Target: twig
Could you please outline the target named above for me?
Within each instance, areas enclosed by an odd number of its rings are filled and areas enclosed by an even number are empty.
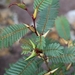
[[[43,58],[48,69],[48,72],[51,71],[51,70],[48,64],[46,55],[44,55]]]
[[[35,23],[35,19],[32,17],[35,30],[35,34],[38,36]]]

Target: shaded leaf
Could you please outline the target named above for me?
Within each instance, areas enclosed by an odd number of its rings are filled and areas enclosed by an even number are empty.
[[[69,23],[65,17],[63,16],[59,17],[57,17],[56,21],[55,19],[55,24],[57,32],[61,38],[64,38],[66,40],[70,40],[70,27]]]
[[[52,4],[49,4],[44,10],[39,13],[39,19],[37,23],[39,23],[37,25],[37,29],[40,33],[44,33],[48,31],[50,28],[54,27],[55,18],[56,18],[58,14],[58,9],[57,11],[58,7],[59,3],[58,5],[59,1],[60,0],[52,0]]]
[[[24,55],[27,54],[31,51],[31,48],[30,47],[25,45],[26,46],[22,45],[21,47],[22,49],[22,53],[20,53]]]
[[[4,29],[0,35],[0,48],[12,46],[10,45],[13,45],[13,43],[19,40],[20,38],[21,40],[21,37],[25,35],[28,31],[27,27],[25,25],[22,24],[18,25],[14,25],[4,28]]]
[[[49,46],[45,46],[47,47],[43,50],[44,52],[47,56],[54,56],[52,57],[61,56],[59,55],[63,54],[62,49],[64,49],[64,47],[63,46],[59,46],[61,45],[57,43],[53,43],[51,44],[47,45]]]
[[[47,5],[52,3],[52,0],[34,0],[34,9],[36,9],[36,8],[40,11],[45,8],[47,7],[45,6],[49,6]]]
[[[34,59],[28,60],[30,61],[25,61],[26,57],[23,58],[25,59],[20,59],[19,61],[14,64],[13,63],[10,67],[10,69],[8,69],[4,75],[37,75],[35,74],[40,71],[39,70],[38,64],[42,63],[41,62],[41,60],[38,61]]]
[[[46,44],[45,39],[45,38],[41,36],[39,36],[36,40],[36,44],[37,48],[42,49],[45,47],[45,42]]]
[[[71,48],[66,48],[62,50],[63,52],[64,53],[60,55],[55,57],[49,57],[50,61],[50,62],[57,63],[74,63],[75,61],[75,47],[69,47]]]

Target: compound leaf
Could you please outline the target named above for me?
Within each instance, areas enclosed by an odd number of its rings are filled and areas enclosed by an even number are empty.
[[[57,32],[61,38],[64,38],[66,40],[70,40],[70,27],[69,23],[65,17],[63,16],[59,17],[57,17],[56,21],[55,19],[55,24]]]

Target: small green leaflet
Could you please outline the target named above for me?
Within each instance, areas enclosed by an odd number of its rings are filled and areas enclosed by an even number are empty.
[[[45,39],[45,38],[41,36],[39,36],[36,40],[36,42],[37,48],[42,49],[45,47],[45,42],[46,44]]]
[[[60,55],[55,57],[51,56],[53,57],[49,57],[50,61],[50,62],[55,63],[75,63],[75,47],[66,48],[68,47],[65,48],[61,51],[64,53]]]
[[[7,27],[3,29],[0,35],[0,48],[4,48],[2,47],[6,48],[13,45],[13,43],[14,43],[20,39],[26,34],[27,34],[28,30],[27,27],[23,24],[14,24],[16,25],[12,25]]]
[[[70,40],[70,25],[66,18],[63,16],[59,17],[57,17],[56,21],[55,19],[55,24],[57,32],[61,38],[64,38],[66,40]]]
[[[21,39],[20,41],[22,44],[21,49],[22,47],[22,51],[23,50],[21,54],[25,54],[24,55],[29,53],[31,50],[35,49],[35,44],[31,41],[33,40],[27,39]]]
[[[34,60],[36,59],[31,59],[28,61],[23,61],[27,58],[25,57],[21,59],[14,64],[10,66],[10,70],[9,68],[4,75],[35,75],[38,70],[38,66],[36,65],[38,65],[36,61]]]
[[[43,75],[47,72],[45,71],[41,72],[37,75]]]
[[[22,45],[21,47],[23,51],[22,52],[21,54],[23,55],[27,54],[31,51],[30,47],[26,45]]]
[[[46,33],[50,28],[54,27],[55,20],[58,14],[58,10],[57,10],[59,7],[59,1],[57,0],[52,0],[52,4],[50,4],[44,9],[42,10],[44,11],[39,12],[39,20],[37,22],[37,29],[39,33]]]
[[[52,0],[34,0],[34,9],[38,8],[39,12],[40,11],[47,7],[49,3],[50,5],[52,2]]]
[[[47,47],[43,49],[45,50],[43,50],[46,55],[49,56],[54,56],[52,57],[61,56],[59,55],[63,54],[62,49],[64,49],[64,47],[63,46],[59,46],[61,45],[57,43],[53,43],[51,44],[47,45],[49,46],[45,46]]]

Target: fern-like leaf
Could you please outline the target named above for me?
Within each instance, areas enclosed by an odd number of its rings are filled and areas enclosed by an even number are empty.
[[[69,47],[71,48],[66,48],[62,50],[63,52],[64,53],[59,56],[53,57],[49,57],[50,61],[50,62],[57,63],[74,63],[75,61],[75,47]]]
[[[45,71],[41,72],[37,75],[43,75],[47,72]]]
[[[52,0],[52,4],[50,4],[45,8],[47,9],[45,9],[39,13],[39,17],[40,17],[37,23],[38,23],[37,28],[38,31],[42,33],[46,32],[51,28],[54,26],[54,22],[56,17],[57,17],[58,13],[58,9],[57,11],[58,7],[59,3],[58,5],[59,1],[60,0]]]
[[[45,38],[46,42],[46,48],[49,44],[56,43],[60,43],[58,41],[51,38],[47,38],[49,37]]]
[[[36,8],[40,11],[44,9],[45,8],[47,7],[45,6],[49,6],[47,5],[52,3],[52,0],[34,0],[34,9],[36,9]]]
[[[45,47],[45,42],[46,44],[45,39],[45,38],[41,36],[39,36],[36,40],[36,44],[37,48],[42,49]]]
[[[56,43],[51,43],[53,44],[49,44],[48,46],[45,46],[47,47],[43,50],[44,52],[47,56],[53,56],[54,57],[59,56],[63,53],[62,50],[64,47],[60,46],[60,44]]]
[[[31,48],[30,47],[26,45],[22,45],[21,47],[22,49],[22,53],[21,54],[23,55],[28,54],[31,50]]]
[[[21,59],[16,63],[10,66],[10,70],[9,68],[4,75],[39,75],[35,73],[39,72],[38,71],[38,64],[39,64],[41,60],[39,62],[34,60],[35,59],[28,60],[30,61],[25,61],[26,57],[23,59]]]
[[[59,17],[57,17],[56,21],[55,19],[55,24],[57,32],[61,38],[64,38],[66,40],[70,40],[70,25],[66,18],[63,16]]]
[[[29,39],[27,38],[23,39],[21,39],[20,42],[21,44],[22,42],[22,46],[21,47],[23,51],[22,50],[22,54],[24,54],[24,55],[29,53],[30,51],[34,49],[35,45],[33,46],[34,43]],[[32,43],[33,43],[33,44],[32,45]]]
[[[28,30],[26,26],[21,24],[19,25],[14,25],[4,28],[4,29],[0,35],[0,48],[5,47],[11,46],[11,45],[19,39],[26,34]]]

